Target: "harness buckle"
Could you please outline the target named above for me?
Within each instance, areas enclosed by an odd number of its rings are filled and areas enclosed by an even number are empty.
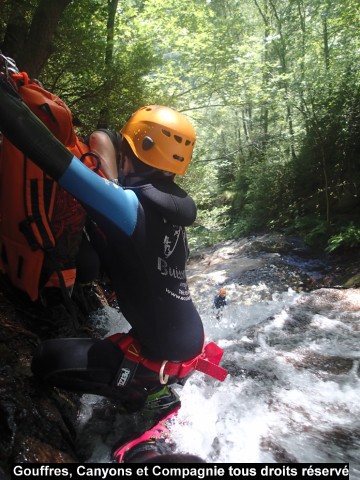
[[[162,385],[163,385],[167,384],[169,377],[169,375],[168,374],[164,375],[165,368],[168,361],[166,360],[165,359],[162,363],[159,373],[159,380]]]

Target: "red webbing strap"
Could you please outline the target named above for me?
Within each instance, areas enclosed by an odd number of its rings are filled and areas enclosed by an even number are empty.
[[[205,346],[201,354],[194,358],[186,362],[180,363],[176,363],[168,361],[159,361],[147,359],[141,355],[141,349],[139,344],[134,338],[127,334],[119,333],[106,338],[118,346],[124,353],[125,357],[134,362],[143,364],[147,368],[155,372],[161,372],[162,376],[166,375],[173,376],[180,378],[184,378],[195,370],[202,372],[220,381],[224,381],[228,373],[227,370],[219,366],[224,351],[213,342],[211,342]]]
[[[219,366],[223,354],[223,350],[219,347],[213,342],[206,345],[202,354],[198,357],[195,369],[212,377],[218,379],[216,380],[224,381],[228,373],[227,370]],[[166,372],[166,366],[165,368],[165,374]]]

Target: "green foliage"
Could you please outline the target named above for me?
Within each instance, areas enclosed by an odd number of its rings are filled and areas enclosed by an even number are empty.
[[[218,243],[227,237],[225,235],[228,219],[226,212],[226,207],[214,207],[211,211],[205,210],[198,210],[198,215],[195,224],[187,229],[189,246],[191,251],[195,251],[201,248]]]
[[[345,250],[352,249],[360,247],[360,228],[356,226],[351,222],[349,225],[345,227],[337,234],[330,237],[327,243],[325,251],[331,253],[337,250]]]
[[[54,52],[42,74],[41,79],[48,89],[55,92],[66,101],[81,125],[80,133],[86,135],[96,128],[103,110],[108,109],[108,127],[119,128],[135,109],[146,103],[147,90],[143,79],[157,64],[151,47],[147,41],[131,29],[131,19],[137,12],[131,4],[122,10],[122,15],[117,17],[117,32],[115,38],[111,68],[105,63],[106,43],[107,2],[100,2],[93,0],[81,2],[71,2],[59,26],[57,36],[54,42]]]
[[[323,250],[329,237],[331,231],[331,227],[321,216],[317,215],[308,215],[295,218],[291,226],[291,231],[301,235],[305,243],[310,246],[316,249]]]
[[[241,171],[237,178],[236,189],[231,214],[233,222],[241,232],[249,233],[266,229],[284,228],[287,224],[289,216],[291,196],[291,191],[290,187],[291,177],[289,170],[286,165],[279,163],[257,162]]]
[[[356,237],[351,229],[338,232],[343,218],[354,218],[359,207],[360,166],[360,39],[357,29],[360,22],[358,0],[327,1],[315,0],[203,0],[199,1],[187,0],[120,0],[115,21],[111,63],[106,59],[109,46],[107,36],[108,2],[82,0],[72,1],[65,11],[52,44],[52,52],[40,78],[46,87],[63,97],[81,123],[81,133],[87,134],[99,123],[105,110],[111,128],[118,128],[135,109],[146,103],[161,103],[178,109],[188,116],[196,128],[197,140],[192,163],[185,177],[177,180],[194,198],[198,206],[198,223],[190,230],[191,244],[209,244],[220,239],[267,229],[281,228],[302,233],[311,245],[324,245],[331,238],[330,248]],[[10,6],[16,1],[6,0],[1,26],[9,19]],[[39,1],[33,0],[32,9]]]

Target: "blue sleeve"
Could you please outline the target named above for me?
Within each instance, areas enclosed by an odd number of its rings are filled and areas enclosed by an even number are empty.
[[[137,222],[138,209],[139,203],[135,193],[131,190],[126,190],[110,181],[103,178],[92,171],[74,156],[68,167],[58,181],[59,184],[79,201],[83,205],[85,209],[88,207],[102,216],[107,219],[123,232],[129,236],[133,233]]]

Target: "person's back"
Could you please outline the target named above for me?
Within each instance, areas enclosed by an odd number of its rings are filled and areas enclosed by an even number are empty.
[[[126,235],[120,230],[113,227],[109,220],[95,214],[96,221],[105,234],[109,247],[101,252],[103,266],[108,275],[115,290],[120,308],[135,330],[144,353],[153,358],[165,358],[175,361],[182,361],[190,359],[202,351],[204,339],[202,323],[191,299],[186,279],[186,265],[188,250],[185,227],[192,224],[196,217],[196,207],[193,201],[174,181],[174,171],[170,174],[156,168],[159,162],[166,168],[172,168],[162,150],[168,148],[169,137],[163,134],[153,119],[165,112],[169,115],[168,110],[153,106],[153,111],[141,110],[137,112],[121,131],[124,137],[122,143],[122,171],[124,188],[134,192],[139,203],[136,210],[137,220],[135,230],[131,236]],[[139,152],[139,145],[135,145],[133,133],[134,123],[140,130],[145,123],[152,124],[153,135],[158,135],[155,151],[146,157],[147,163],[140,160],[134,151]],[[179,150],[183,149],[189,163],[195,138],[183,139],[183,146],[179,146],[178,141],[173,138],[172,142]],[[175,165],[179,164],[181,169],[186,168],[181,161],[175,160]],[[173,114],[175,121],[183,122],[182,118]],[[94,147],[94,138],[90,137],[90,142]],[[189,125],[185,122],[185,129],[189,129]],[[118,215],[114,209],[113,216]]]
[[[192,200],[170,180],[166,179],[143,184],[132,188],[139,200],[139,215],[143,220],[138,223],[136,233],[131,239],[105,226],[109,248],[104,252],[106,256],[102,263],[117,294],[118,302],[123,313],[136,330],[145,353],[153,358],[164,358],[175,361],[189,360],[201,351],[203,344],[203,330],[200,318],[191,299],[186,279],[185,267],[188,253],[185,225],[192,221],[196,211]]]

